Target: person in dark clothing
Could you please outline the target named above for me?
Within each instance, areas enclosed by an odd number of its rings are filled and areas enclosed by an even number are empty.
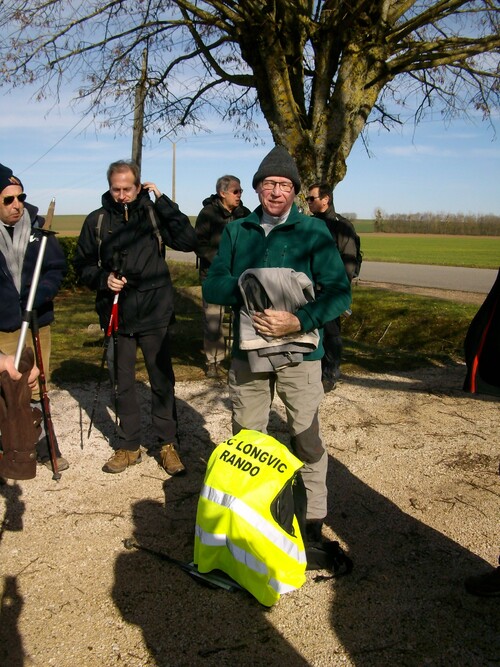
[[[118,294],[118,319],[116,365],[116,408],[118,420],[118,441],[113,455],[103,467],[104,472],[120,473],[130,466],[141,462],[141,418],[135,383],[136,352],[138,347],[142,350],[152,390],[152,422],[155,441],[147,448],[169,475],[175,475],[185,470],[177,452],[178,446],[174,388],[175,382],[171,359],[168,328],[174,320],[174,291],[165,257],[165,246],[185,252],[195,251],[197,244],[195,231],[186,215],[151,182],[140,183],[139,167],[132,161],[118,161],[111,164],[107,174],[109,189],[102,197],[102,207],[89,214],[83,224],[75,255],[75,268],[83,283],[96,291],[96,308],[103,330],[108,327],[114,296]],[[154,204],[149,193],[154,193]]]
[[[39,228],[43,223],[38,215],[38,210],[34,205],[25,206],[26,197],[21,180],[13,175],[12,170],[0,163],[0,276],[0,347],[5,354],[10,355],[16,352],[24,316],[43,234]],[[32,309],[37,318],[42,359],[45,376],[50,377],[51,325],[54,319],[54,298],[58,292],[66,272],[66,262],[63,250],[54,235],[50,235],[47,240],[37,289]],[[43,428],[37,447],[37,460],[51,469],[48,438]],[[62,456],[56,441],[57,466],[59,471],[69,468],[69,462]],[[35,407],[40,408],[40,388],[35,388],[32,401]]]
[[[240,180],[232,175],[225,175],[217,179],[216,188],[216,193],[207,198],[203,202],[203,207],[196,220],[195,228],[198,240],[199,271],[201,284],[205,279],[209,269],[218,249],[222,233],[228,222],[247,216],[251,211],[244,206],[241,200],[242,190]],[[204,350],[207,365],[206,372],[207,377],[214,378],[219,376],[219,365],[224,356],[225,347],[222,326],[224,307],[216,304],[210,304],[203,300],[203,326]]]
[[[358,238],[353,225],[348,219],[336,213],[333,204],[333,191],[329,185],[318,183],[310,185],[307,200],[310,211],[316,217],[324,221],[336,243],[348,277],[350,282],[359,274],[359,266],[356,239]],[[343,347],[341,333],[341,318],[325,323],[324,330],[323,344],[325,352],[322,362],[322,381],[325,392],[333,390],[340,376],[340,367]]]

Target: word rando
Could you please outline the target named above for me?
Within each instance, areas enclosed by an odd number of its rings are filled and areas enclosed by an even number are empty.
[[[254,461],[264,464],[275,469],[280,473],[286,472],[288,465],[279,458],[265,449],[258,446],[252,443],[245,442],[244,440],[239,441],[235,438],[231,438],[224,443],[229,446],[233,446],[242,456],[229,449],[224,449],[220,455],[219,460],[223,461],[248,473],[252,476],[257,476],[262,468],[258,465],[254,464]]]

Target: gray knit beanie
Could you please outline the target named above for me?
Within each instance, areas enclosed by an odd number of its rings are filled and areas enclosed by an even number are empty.
[[[300,192],[301,185],[299,173],[295,162],[285,147],[277,145],[265,156],[253,178],[252,185],[254,189],[263,180],[268,177],[277,176],[289,179],[293,183],[296,194]]]

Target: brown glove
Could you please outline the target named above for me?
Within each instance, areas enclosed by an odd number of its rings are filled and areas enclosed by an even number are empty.
[[[3,455],[0,459],[0,475],[9,478],[18,480],[31,479],[36,476],[36,444],[41,432],[40,424],[42,415],[39,409],[32,409],[30,405],[31,391],[28,385],[29,374],[34,364],[34,357],[33,350],[26,347],[21,356],[18,370],[23,376],[17,381],[13,380],[8,373],[4,371],[0,375],[0,426]]]

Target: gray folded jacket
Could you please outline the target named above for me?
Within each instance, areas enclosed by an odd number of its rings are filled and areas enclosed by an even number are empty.
[[[262,312],[267,308],[294,313],[302,306],[314,299],[314,290],[312,282],[307,275],[289,268],[258,268],[245,270],[241,275],[238,282],[243,299],[244,305],[240,310],[240,349],[247,351],[251,372],[270,372],[303,361],[303,355],[317,348],[319,343],[319,334],[317,330],[306,333],[294,333],[280,338],[265,336],[257,332],[253,324],[252,315],[256,312]]]

